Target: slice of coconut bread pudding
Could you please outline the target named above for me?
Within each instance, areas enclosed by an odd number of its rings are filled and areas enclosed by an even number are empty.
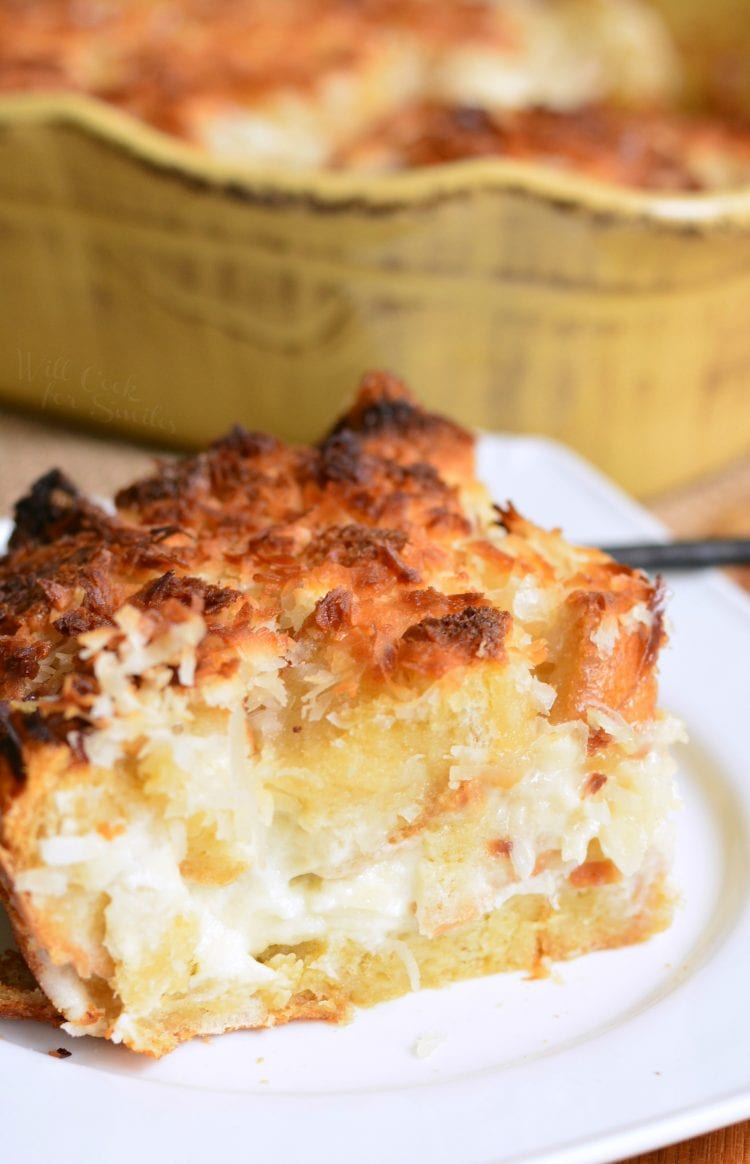
[[[167,463],[117,496],[115,517],[84,498],[60,472],[49,473],[18,503],[9,552],[0,563],[0,883],[22,954],[71,1033],[102,1036],[157,1057],[193,1036],[309,1018],[342,1020],[353,1008],[428,986],[640,941],[668,925],[672,908],[667,882],[669,818],[675,799],[669,747],[680,727],[657,709],[655,668],[664,638],[661,589],[642,574],[531,525],[511,506],[497,510],[474,475],[474,439],[454,423],[422,411],[395,377],[376,372],[365,377],[353,407],[316,448],[296,447],[238,428],[201,454]]]

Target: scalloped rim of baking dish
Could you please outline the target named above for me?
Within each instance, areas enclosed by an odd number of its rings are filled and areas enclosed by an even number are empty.
[[[720,232],[750,228],[750,187],[728,192],[657,194],[601,183],[576,174],[555,172],[541,164],[497,159],[474,159],[390,174],[368,175],[329,171],[294,173],[274,167],[254,168],[247,164],[222,160],[148,125],[94,97],[79,94],[35,92],[0,96],[0,129],[28,124],[59,124],[81,132],[145,164],[207,186],[222,188],[230,197],[270,204],[303,204],[322,210],[357,209],[372,213],[424,207],[484,190],[518,194],[597,218],[635,222],[680,233]]]

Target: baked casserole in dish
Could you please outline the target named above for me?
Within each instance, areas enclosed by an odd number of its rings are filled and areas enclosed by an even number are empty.
[[[437,407],[456,409],[466,423],[551,434],[575,446],[641,495],[667,487],[746,451],[750,427],[745,380],[750,354],[746,326],[750,150],[740,119],[680,111],[680,93],[714,92],[691,29],[702,25],[695,7],[621,0],[414,0],[402,5],[386,0],[235,0],[218,8],[198,0],[56,1],[5,5],[0,18],[0,218],[4,288],[0,388],[6,399],[170,444],[199,443],[237,419],[302,439],[332,420],[351,379],[376,362],[397,368]],[[717,67],[749,39],[735,2],[713,15],[722,33],[702,38]]]

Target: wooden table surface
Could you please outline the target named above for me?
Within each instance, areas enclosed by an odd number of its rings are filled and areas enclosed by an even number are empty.
[[[154,452],[125,442],[70,431],[36,420],[0,410],[0,514],[9,512],[15,499],[39,475],[54,466],[64,469],[85,491],[105,497],[136,476],[148,471],[153,462]],[[750,535],[750,462],[749,458],[712,479],[665,497],[651,499],[650,508],[681,536],[696,536],[712,533]],[[750,1164],[750,1120],[739,1125],[631,1159],[626,1164]],[[750,589],[750,572],[735,572],[736,580]]]

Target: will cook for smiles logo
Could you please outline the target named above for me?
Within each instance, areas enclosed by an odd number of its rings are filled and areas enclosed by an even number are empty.
[[[170,434],[175,434],[175,424],[159,403],[148,404],[140,397],[135,379],[131,374],[124,378],[111,377],[95,364],[83,365],[66,356],[37,356],[33,352],[17,349],[18,379],[28,384],[41,385],[42,391],[40,406],[42,410],[57,409],[78,413],[100,424],[114,424],[124,422]]]

